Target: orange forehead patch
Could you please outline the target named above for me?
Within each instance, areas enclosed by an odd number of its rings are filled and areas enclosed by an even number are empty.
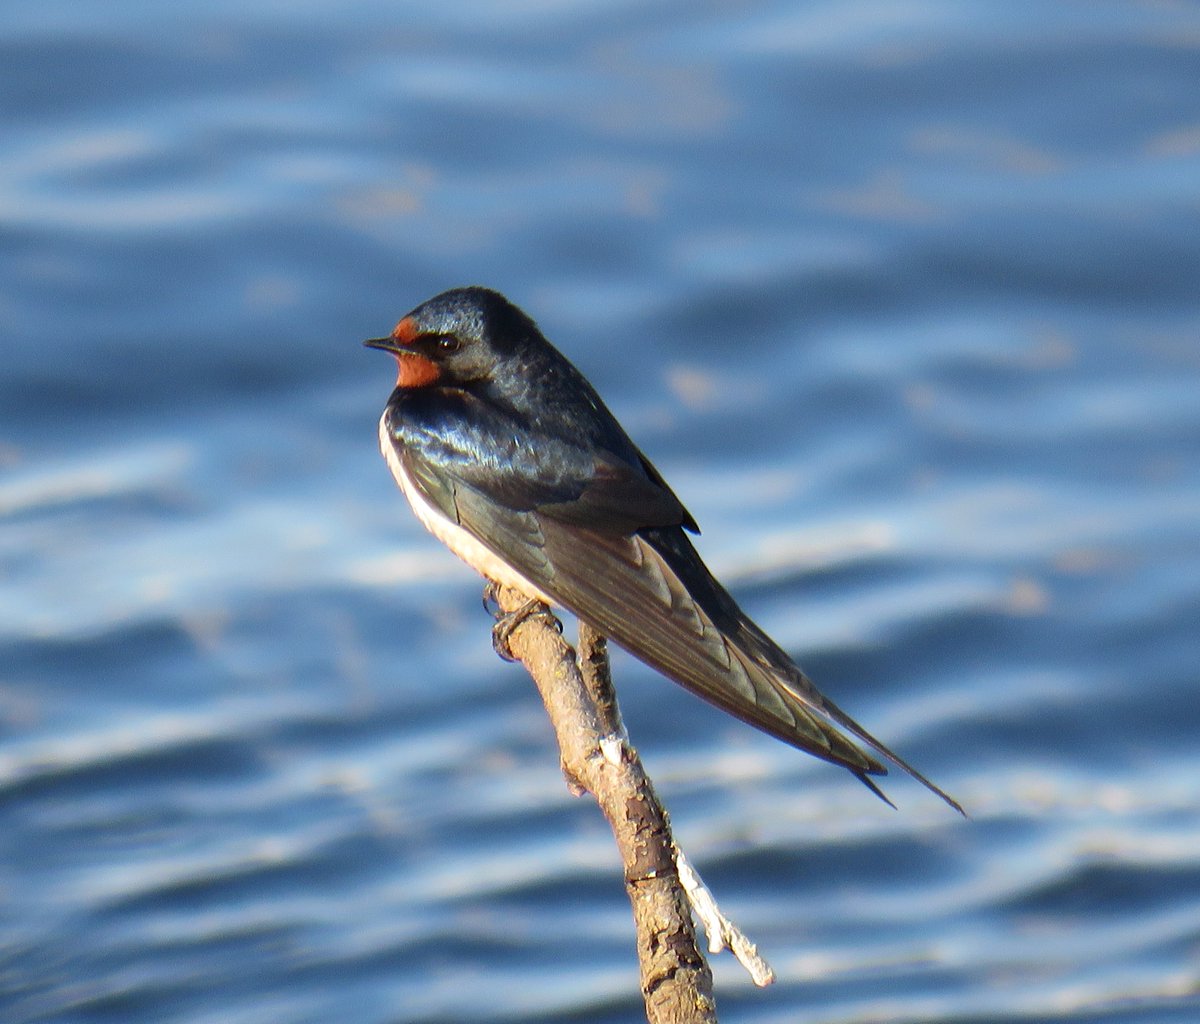
[[[410,317],[404,317],[396,324],[391,336],[397,343],[404,344],[411,344],[418,337],[420,332],[415,321]]]
[[[419,388],[426,387],[436,384],[440,378],[441,372],[438,366],[430,360],[423,356],[415,353],[403,353],[396,355],[398,370],[396,386],[403,388]]]

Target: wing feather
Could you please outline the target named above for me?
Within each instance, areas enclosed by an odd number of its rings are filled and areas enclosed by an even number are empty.
[[[886,774],[884,766],[857,747],[788,689],[780,686],[774,675],[752,656],[734,646],[688,592],[661,553],[640,535],[620,536],[567,525],[538,512],[503,509],[468,487],[455,490],[459,524],[490,546],[553,599],[644,662],[730,714],[816,756],[850,768],[857,773]]]

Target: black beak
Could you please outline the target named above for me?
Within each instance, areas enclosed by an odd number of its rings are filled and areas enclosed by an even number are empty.
[[[366,339],[362,344],[366,347],[394,353],[400,350],[396,341],[392,337]]]

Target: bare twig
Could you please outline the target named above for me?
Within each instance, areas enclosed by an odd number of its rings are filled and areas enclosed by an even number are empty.
[[[595,706],[605,735],[628,741],[628,736],[623,722],[613,686],[606,637],[585,623],[580,622],[577,660],[584,684]]]
[[[709,939],[708,949],[710,953],[719,953],[727,948],[745,968],[756,985],[762,987],[772,984],[776,976],[769,963],[759,955],[757,948],[737,926],[722,914],[713,896],[680,847],[676,845],[673,850],[681,883],[696,914],[703,924]]]
[[[539,689],[559,742],[564,773],[574,790],[593,793],[612,829],[623,862],[627,892],[633,909],[643,993],[649,1024],[717,1024],[711,973],[697,944],[689,903],[708,927],[712,951],[730,947],[758,984],[768,984],[774,975],[742,933],[719,913],[714,900],[673,841],[668,818],[634,749],[630,746],[612,685],[605,638],[581,622],[578,658],[549,617],[540,613],[504,627],[506,651],[525,665]],[[521,592],[500,588],[495,595],[501,614],[522,610],[527,602]]]
[[[571,783],[593,794],[611,826],[624,867],[626,890],[633,910],[643,998],[649,1024],[717,1024],[710,969],[697,945],[689,906],[678,879],[668,821],[637,756],[620,735],[619,720],[612,711],[598,709],[578,668],[573,649],[543,617],[530,617],[511,630],[507,637],[509,652],[524,664],[536,683],[556,733],[565,774]],[[501,588],[497,596],[500,610],[507,613],[522,608],[525,598],[517,591]]]

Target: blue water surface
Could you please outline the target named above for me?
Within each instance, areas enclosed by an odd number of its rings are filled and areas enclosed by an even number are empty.
[[[1170,1024],[1200,1020],[1200,631],[1200,11],[1188,2],[1090,2],[389,3],[42,0],[0,12],[0,788],[0,1017],[4,1022],[490,1024],[642,1019],[631,924],[612,838],[592,801],[569,796],[533,685],[493,655],[477,579],[423,532],[376,453],[375,424],[392,383],[391,364],[358,346],[433,292],[471,282],[505,290],[586,373],[702,524],[701,552],[745,606],[840,704],[969,807],[965,822],[908,779],[888,779],[892,811],[851,778],[722,716],[623,655],[614,664],[629,726],[693,862],[778,971],[777,985],[759,991],[727,956],[713,962],[722,1021],[860,1024]]]

